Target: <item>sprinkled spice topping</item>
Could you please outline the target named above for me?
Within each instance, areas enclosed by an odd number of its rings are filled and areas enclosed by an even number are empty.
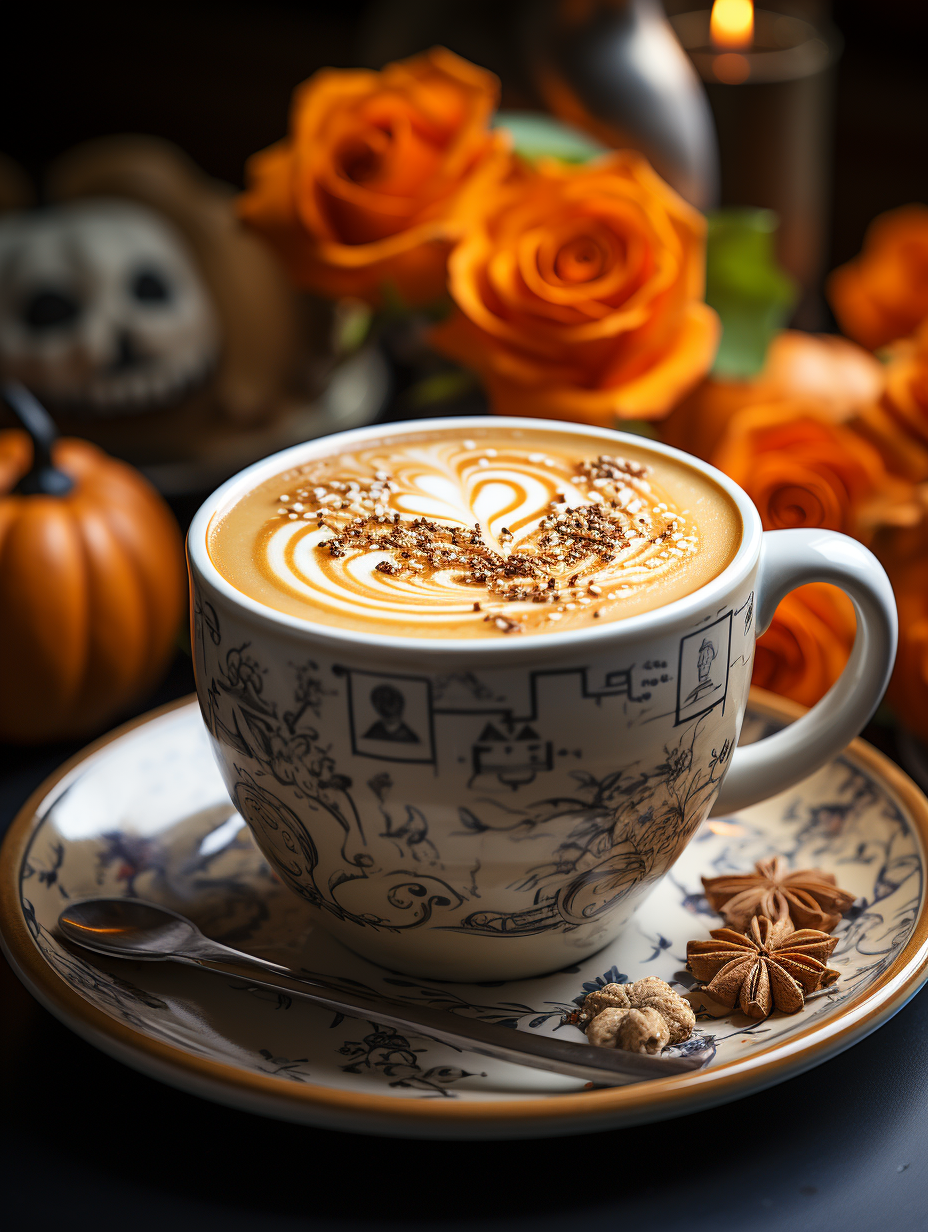
[[[576,463],[572,489],[589,503],[570,506],[564,491],[558,491],[533,527],[521,527],[521,537],[509,527],[499,528],[492,544],[481,525],[451,525],[424,517],[405,516],[388,506],[398,485],[387,471],[376,470],[372,479],[308,479],[298,490],[280,495],[282,520],[303,519],[330,533],[313,550],[335,560],[375,552],[385,557],[373,567],[378,574],[406,582],[427,581],[436,574],[457,585],[484,588],[487,598],[473,603],[474,613],[489,609],[483,619],[504,635],[523,629],[526,613],[511,615],[502,610],[503,604],[547,604],[547,619],[554,622],[601,597],[604,589],[594,581],[602,570],[625,557],[640,570],[658,568],[696,550],[696,538],[682,517],[654,500],[648,480],[649,468],[634,461],[604,455]],[[486,449],[483,454],[495,457],[497,451]]]

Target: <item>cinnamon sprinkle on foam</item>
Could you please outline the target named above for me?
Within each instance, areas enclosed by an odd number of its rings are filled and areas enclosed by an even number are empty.
[[[282,519],[293,519],[295,508],[329,534],[312,549],[329,560],[354,560],[371,553],[383,556],[372,568],[380,577],[427,585],[439,573],[460,587],[481,588],[487,593],[484,602],[559,605],[547,618],[554,621],[604,592],[595,580],[626,553],[633,557],[637,569],[660,570],[697,551],[697,541],[682,515],[649,498],[648,467],[632,460],[603,455],[576,463],[572,492],[588,502],[573,505],[560,487],[528,531],[520,537],[508,527],[501,527],[495,534],[496,547],[489,545],[483,525],[453,525],[422,516],[409,517],[389,505],[400,485],[387,470],[376,469],[371,477],[344,481],[318,474],[297,491],[298,501],[289,493],[280,495]],[[501,633],[522,631],[527,614],[505,615],[498,607],[483,618]],[[485,470],[498,451],[482,450],[476,464]],[[472,602],[473,613],[483,611],[480,600]]]

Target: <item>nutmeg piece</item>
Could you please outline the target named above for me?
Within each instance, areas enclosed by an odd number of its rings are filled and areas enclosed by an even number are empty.
[[[659,1012],[666,1022],[670,1033],[670,1043],[675,1044],[688,1038],[695,1026],[695,1014],[689,1002],[664,981],[654,976],[649,976],[626,986],[629,1004],[636,1009],[652,1008]]]
[[[671,1033],[667,1021],[659,1011],[652,1007],[628,1010],[619,1026],[616,1039],[616,1046],[626,1051],[651,1054],[659,1053],[670,1041]]]
[[[588,1041],[595,1046],[615,1048],[617,1044],[617,1039],[619,1028],[626,1015],[630,1012],[628,1008],[606,1007],[589,1022],[586,1029]]]
[[[670,1030],[663,1016],[653,1008],[642,1009],[607,1007],[594,1017],[586,1031],[590,1043],[596,1046],[617,1048],[631,1052],[655,1054],[668,1044],[670,1037]]]
[[[611,1007],[622,1009],[631,1008],[632,1003],[629,999],[627,991],[628,985],[616,983],[609,983],[600,989],[588,994],[581,1008],[578,1018],[581,1026],[588,1023],[605,1009]]]
[[[650,975],[632,983],[606,985],[586,997],[577,1019],[586,1032],[588,1041],[595,1046],[619,1048],[628,1051],[652,1054],[657,1053],[669,1043],[677,1044],[689,1037],[695,1025],[695,1015],[689,1003],[665,982]]]

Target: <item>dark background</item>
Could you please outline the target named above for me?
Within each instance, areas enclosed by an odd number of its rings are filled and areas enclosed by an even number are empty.
[[[389,0],[252,0],[175,0],[65,4],[8,1],[2,13],[0,79],[0,149],[39,178],[46,162],[78,141],[115,132],[154,133],[179,143],[208,173],[240,185],[245,158],[285,134],[290,91],[318,67],[372,64],[378,46],[402,47],[406,30],[447,31],[466,51],[485,42],[488,67],[503,68],[506,50],[503,30],[518,0],[412,0],[398,7],[419,17],[403,20]],[[913,201],[928,202],[928,4],[921,0],[796,0],[791,4],[765,0],[765,5],[815,17],[829,12],[844,36],[845,50],[838,70],[830,267],[857,252],[866,224],[880,211]],[[697,0],[668,0],[668,11],[707,6]]]
[[[879,1033],[807,1075],[724,1108],[653,1126],[541,1143],[449,1143],[385,1140],[306,1129],[219,1108],[135,1074],[83,1043],[37,1006],[0,960],[0,1210],[16,1229],[268,1229],[493,1229],[541,1232],[611,1229],[797,1229],[815,1232],[928,1229],[928,993],[918,997]],[[115,132],[153,133],[175,141],[213,176],[241,185],[244,158],[284,134],[291,89],[319,66],[373,63],[378,39],[404,37],[385,3],[212,2],[9,4],[0,13],[0,151],[16,159],[38,183],[45,163],[78,141]],[[928,5],[922,0],[840,0],[831,13],[846,42],[838,72],[830,267],[857,252],[867,223],[877,212],[912,201],[928,202]],[[73,748],[55,747],[37,751],[0,750],[0,832],[33,789]],[[469,23],[468,38],[487,21],[487,64],[506,54],[499,32],[513,6],[505,0],[428,0],[426,15]],[[152,705],[192,690],[188,660],[182,654]],[[809,1],[792,10],[819,16],[833,6]]]

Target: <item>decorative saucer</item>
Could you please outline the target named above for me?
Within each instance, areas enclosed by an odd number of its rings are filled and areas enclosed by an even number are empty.
[[[308,907],[276,881],[231,805],[213,761],[195,700],[184,700],[113,732],[80,754],[38,790],[17,817],[0,853],[0,934],[11,963],[37,998],[72,1029],[113,1056],[178,1087],[243,1109],[314,1125],[409,1136],[491,1138],[557,1135],[657,1120],[735,1099],[793,1076],[850,1046],[895,1014],[928,978],[928,912],[924,898],[928,800],[891,762],[861,740],[803,784],[734,817],[708,820],[617,942],[583,962],[541,979],[464,986],[396,975],[345,950],[315,925]],[[839,982],[809,999],[801,1013],[755,1022],[739,1014],[697,1020],[697,1033],[714,1044],[714,1060],[702,1071],[618,1088],[588,1089],[579,1081],[500,1063],[367,1022],[332,1015],[306,1003],[176,964],[119,962],[68,951],[54,934],[58,913],[69,899],[99,894],[136,896],[159,901],[187,914],[220,941],[352,986],[534,1032],[583,1036],[565,1020],[588,990],[606,983],[653,974],[689,989],[694,981],[685,969],[685,943],[721,923],[702,897],[700,875],[744,870],[771,853],[784,854],[793,867],[822,866],[858,897],[836,930],[839,942],[830,962],[842,972]],[[755,690],[742,739],[753,739],[795,718],[800,708]]]

